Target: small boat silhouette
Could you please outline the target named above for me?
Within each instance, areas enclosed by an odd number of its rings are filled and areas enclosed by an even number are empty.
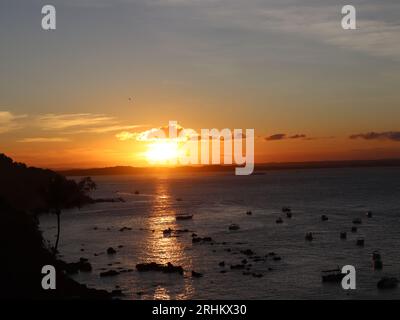
[[[171,235],[173,231],[171,228],[169,228],[164,230],[163,231],[164,238],[165,237],[171,236]]]
[[[380,260],[381,260],[381,255],[378,250],[376,250],[372,253],[372,257],[373,261]]]
[[[397,287],[398,285],[399,280],[397,278],[391,277],[383,277],[377,284],[378,289],[392,289]]]
[[[344,275],[338,267],[337,269],[327,270],[325,270],[321,272],[322,280],[324,282],[333,282],[338,283],[336,282],[341,282],[345,275],[345,273]]]
[[[180,216],[176,216],[176,220],[191,220],[193,217],[193,215],[178,215]]]
[[[364,246],[365,240],[362,238],[358,238],[356,242],[357,246]]]
[[[373,266],[374,270],[381,270],[383,267],[383,262],[381,258],[381,253],[380,255],[379,251],[375,250],[372,254]]]
[[[239,230],[240,229],[239,225],[235,224],[231,224],[228,229],[234,231],[235,230]]]

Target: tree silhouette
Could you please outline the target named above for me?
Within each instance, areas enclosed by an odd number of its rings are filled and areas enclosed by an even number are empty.
[[[53,250],[56,254],[57,252],[60,235],[60,221],[61,209],[65,206],[72,202],[72,194],[75,193],[70,190],[76,188],[76,183],[73,181],[69,181],[64,178],[60,176],[55,176],[51,178],[50,182],[46,191],[46,198],[50,211],[57,215],[57,237],[55,245]]]
[[[33,214],[38,214],[44,212],[48,212],[56,214],[57,218],[57,239],[53,250],[57,252],[60,236],[60,218],[62,209],[76,207],[80,207],[85,204],[94,202],[89,196],[89,193],[96,189],[96,185],[90,177],[86,177],[77,182],[73,180],[69,180],[63,176],[53,171],[32,167],[28,167],[22,163],[15,162],[10,158],[5,155],[0,153],[0,175],[1,179],[0,188],[0,198],[5,199],[8,204],[17,210],[28,211]]]
[[[93,191],[97,189],[97,186],[95,182],[89,177],[85,177],[80,180],[78,184],[78,188],[81,194],[87,196]]]
[[[54,176],[50,182],[46,194],[46,198],[50,211],[54,213],[57,217],[57,236],[55,245],[53,250],[57,254],[61,228],[61,209],[67,207],[80,206],[83,199],[89,195],[89,193],[96,189],[96,184],[89,176],[82,179],[77,183],[72,180],[68,180],[61,176]]]

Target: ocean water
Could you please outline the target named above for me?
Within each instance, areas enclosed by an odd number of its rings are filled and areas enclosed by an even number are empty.
[[[348,169],[328,169],[273,171],[262,175],[240,177],[227,173],[139,176],[110,176],[94,177],[99,186],[93,197],[124,197],[126,203],[101,203],[63,212],[60,245],[60,253],[66,262],[75,262],[81,257],[88,258],[94,271],[71,276],[76,280],[94,288],[112,290],[119,286],[123,291],[125,299],[393,299],[400,298],[400,289],[379,291],[375,285],[382,276],[400,277],[400,168],[353,168]],[[356,269],[356,290],[344,291],[339,284],[327,284],[321,282],[321,271],[352,264]],[[135,265],[143,262],[172,263],[185,269],[184,275],[136,271]],[[53,215],[41,216],[41,228],[47,240],[54,244],[57,221]],[[249,248],[258,256],[263,257],[273,251],[283,259],[275,262],[268,256],[265,261],[253,261],[240,252]],[[243,270],[231,270],[230,265],[240,264],[245,257],[251,265],[251,272],[264,275],[260,278],[242,274]],[[384,266],[381,271],[373,271],[371,254],[374,250],[380,250]],[[134,269],[110,278],[99,278],[99,272],[120,269]],[[213,243],[192,244],[192,232],[201,237],[212,237]],[[163,230],[168,228],[179,230],[187,229],[191,232],[163,236]],[[357,233],[350,233],[353,218],[363,219]],[[293,216],[290,220],[280,211],[284,205],[292,208]],[[174,218],[180,214],[193,214],[193,220],[178,221]],[[316,238],[311,242],[304,241],[306,232],[313,232]],[[203,273],[203,278],[191,278],[191,270]],[[110,256],[105,253],[108,247],[116,248],[117,254]],[[240,229],[236,231],[227,230],[231,223],[239,224]],[[356,240],[361,237],[365,239],[365,247],[356,246]],[[347,231],[347,240],[340,240],[340,231]],[[321,214],[328,215],[329,221],[321,221]],[[373,218],[367,218],[365,214],[369,210],[373,212]],[[283,224],[276,224],[277,217],[283,217]],[[225,267],[218,266],[220,261],[225,261]],[[120,231],[123,226],[133,230]],[[253,215],[245,215],[249,209]]]

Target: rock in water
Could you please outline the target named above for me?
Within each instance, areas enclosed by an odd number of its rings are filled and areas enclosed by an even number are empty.
[[[116,254],[116,250],[111,247],[110,246],[107,250],[107,254],[112,255],[112,254]]]
[[[178,273],[182,275],[183,275],[184,269],[180,266],[174,266],[172,263],[168,262],[167,265],[160,264],[153,262],[149,263],[144,263],[138,264],[137,263],[136,268],[139,272],[156,271],[166,273]]]
[[[306,233],[305,239],[308,241],[312,241],[313,240],[313,236],[312,232],[307,232],[309,233]]]
[[[107,271],[100,273],[100,277],[109,277],[119,275],[119,272],[114,270],[111,270]]]
[[[397,278],[391,277],[385,277],[380,280],[379,281],[377,284],[378,289],[393,289],[397,287],[398,285],[399,280]]]
[[[192,276],[192,277],[197,278],[203,277],[203,274],[199,273],[195,271],[193,271],[191,272]]]
[[[231,224],[228,229],[232,231],[239,230],[240,228],[240,226],[236,224]]]

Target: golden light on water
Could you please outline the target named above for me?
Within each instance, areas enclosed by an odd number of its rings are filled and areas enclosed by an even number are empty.
[[[143,243],[147,257],[145,262],[154,262],[164,264],[171,263],[177,266],[182,266],[187,271],[193,270],[191,257],[185,254],[185,245],[182,238],[174,235],[168,236],[163,236],[163,230],[170,228],[173,230],[177,230],[181,228],[176,221],[176,209],[173,205],[174,199],[170,193],[168,180],[158,179],[155,192],[156,193],[151,214],[148,220],[148,233]],[[172,275],[177,277],[177,283],[181,283],[179,291],[172,293],[167,285],[158,285],[153,294],[152,299],[170,299],[172,295],[177,299],[189,299],[193,294],[194,289],[191,282],[191,278],[179,275]]]

